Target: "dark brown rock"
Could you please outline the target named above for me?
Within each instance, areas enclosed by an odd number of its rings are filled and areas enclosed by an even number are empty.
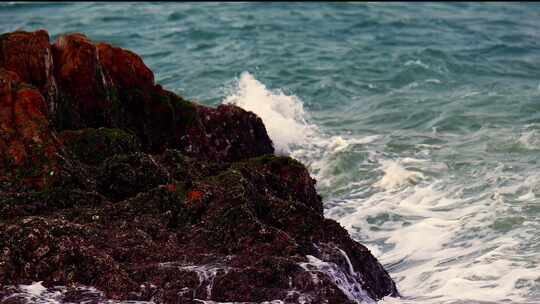
[[[183,128],[184,132],[180,132],[180,143],[179,147],[188,155],[199,158],[217,161],[233,161],[257,156],[267,154],[272,154],[274,151],[273,145],[267,134],[262,120],[253,113],[244,110],[234,105],[221,105],[214,109],[198,105],[195,107],[194,122]]]
[[[160,152],[169,147],[178,149],[195,158],[217,161],[232,161],[272,153],[274,150],[261,119],[252,113],[231,105],[223,105],[213,109],[186,100],[154,84],[154,75],[139,56],[129,51],[103,43],[94,44],[85,36],[77,34],[60,37],[53,47],[56,65],[55,72],[63,97],[58,106],[61,110],[56,117],[60,129],[110,127],[119,128],[136,133],[145,149],[154,152]]]
[[[161,155],[132,154],[109,157],[90,178],[96,180],[99,199],[93,198],[90,192],[79,191],[80,199],[60,196],[54,191],[30,198],[18,198],[15,205],[5,196],[2,212],[17,216],[0,217],[6,219],[0,228],[7,233],[0,236],[0,243],[9,253],[2,262],[10,279],[4,278],[4,283],[25,282],[32,279],[66,286],[74,282],[95,287],[105,292],[108,298],[147,300],[151,298],[160,303],[195,303],[193,299],[211,299],[217,301],[268,301],[280,299],[289,303],[322,303],[354,303],[354,297],[378,299],[386,295],[397,295],[395,285],[382,267],[366,248],[352,240],[340,225],[323,217],[321,201],[314,188],[314,182],[305,168],[293,159],[268,155],[205,170],[210,163],[199,162],[168,149]],[[45,234],[36,240],[22,236],[33,229]],[[47,250],[47,258],[42,264],[39,256]],[[20,248],[26,252],[13,254]],[[106,173],[117,171],[118,175]]]
[[[140,144],[135,136],[120,129],[98,128],[100,129],[84,128],[86,129],[64,131],[59,134],[59,138],[65,148],[69,153],[71,158],[79,160],[90,165],[98,165],[107,158],[119,154],[125,154],[140,151]]]
[[[100,173],[97,177],[97,182],[98,191],[108,197],[112,200],[116,201],[128,198],[138,193],[147,191],[159,185],[168,183],[168,173],[159,166],[151,155],[147,155],[140,153],[133,154],[128,154],[116,155],[105,161],[101,168]]]

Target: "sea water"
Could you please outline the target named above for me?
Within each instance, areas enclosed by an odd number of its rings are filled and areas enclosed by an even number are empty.
[[[325,215],[340,222],[355,239],[366,245],[390,273],[403,297],[399,299],[385,298],[379,303],[540,303],[540,4],[486,3],[207,3],[7,3],[0,4],[0,31],[47,29],[53,40],[63,33],[82,32],[95,41],[106,41],[137,52],[155,73],[157,82],[180,95],[207,105],[232,103],[258,114],[263,120],[278,153],[295,157],[307,165],[324,200]],[[33,285],[32,292],[42,294],[42,290]]]

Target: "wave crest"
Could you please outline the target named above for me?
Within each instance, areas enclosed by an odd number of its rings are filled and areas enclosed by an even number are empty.
[[[281,90],[271,91],[248,72],[243,72],[240,77],[237,86],[237,90],[231,95],[226,98],[223,103],[236,105],[246,110],[254,112],[263,120],[268,133],[274,144],[277,154],[290,154],[292,146],[306,144],[309,137],[316,133],[315,126],[308,124],[305,118],[306,114],[304,110],[302,102],[296,96],[284,94]]]

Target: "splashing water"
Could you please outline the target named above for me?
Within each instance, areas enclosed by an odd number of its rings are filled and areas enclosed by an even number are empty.
[[[504,301],[515,303],[540,303],[540,260],[531,258],[538,243],[538,223],[516,213],[517,207],[507,199],[535,204],[539,183],[533,172],[516,172],[504,164],[496,162],[495,167],[480,161],[464,161],[460,167],[436,156],[445,151],[452,151],[451,141],[460,138],[450,133],[431,132],[416,135],[424,140],[401,151],[394,152],[397,139],[391,134],[375,134],[357,137],[341,135],[329,136],[310,123],[299,98],[268,90],[249,73],[243,73],[238,85],[238,92],[226,98],[225,102],[236,104],[259,115],[269,130],[269,135],[280,149],[308,164],[310,171],[318,181],[319,190],[325,194],[325,215],[337,220],[349,230],[356,239],[367,245],[390,272],[404,297],[400,299],[385,298],[380,303],[458,303],[474,301],[484,303],[496,303]],[[514,144],[526,150],[535,149],[535,130],[525,130],[514,137]],[[349,154],[360,154],[362,161],[348,164],[351,171],[339,173],[336,168]],[[311,268],[324,272],[331,272],[332,266],[310,257]],[[484,133],[461,137],[465,141],[472,141],[483,136],[500,136]],[[362,296],[349,293],[351,289],[345,288],[344,293],[353,298]],[[516,149],[514,145],[507,147],[498,144],[497,149]],[[441,145],[426,143],[440,141]],[[356,170],[362,174],[349,175]],[[339,181],[345,175],[345,183]],[[293,133],[287,133],[294,126]]]
[[[374,184],[374,186],[382,188],[386,190],[390,190],[407,184],[416,184],[419,179],[423,177],[422,173],[418,173],[404,169],[399,163],[395,161],[391,161],[383,160],[381,162],[384,175],[381,180]]]
[[[335,159],[338,154],[343,152],[355,145],[367,144],[378,139],[378,135],[370,135],[363,138],[349,138],[345,135],[331,136],[322,133],[317,126],[308,122],[309,116],[304,110],[303,104],[299,98],[293,95],[286,95],[280,90],[271,91],[248,72],[243,72],[238,81],[236,90],[221,102],[225,104],[234,104],[246,110],[256,113],[263,121],[268,133],[274,144],[277,154],[289,155],[302,161],[310,166],[314,175],[322,182],[330,186],[331,172],[326,171],[326,163]]]
[[[234,104],[246,110],[254,112],[266,122],[265,126],[269,135],[273,140],[277,154],[289,154],[292,146],[299,144],[305,144],[312,135],[316,132],[314,127],[308,124],[305,120],[305,114],[302,103],[294,96],[288,96],[279,91],[275,92],[269,91],[263,84],[258,81],[249,73],[246,72],[242,74],[238,83],[238,89],[236,93],[226,98],[223,103]]]
[[[212,292],[214,284],[215,279],[218,274],[223,274],[227,273],[230,269],[227,265],[215,265],[211,264],[201,265],[185,265],[181,263],[175,262],[167,262],[162,264],[161,262],[160,267],[169,268],[174,268],[188,272],[192,272],[196,273],[199,281],[199,285],[196,289],[202,286],[206,286],[206,294],[205,296],[207,300],[212,297]],[[193,290],[188,289],[187,292],[192,292]]]
[[[44,304],[52,304],[73,303],[66,299],[72,297],[77,294],[78,303],[92,303],[115,304],[155,304],[154,302],[140,301],[131,301],[133,300],[122,301],[110,300],[105,297],[104,293],[92,287],[84,286],[71,287],[69,288],[65,286],[56,286],[48,288],[44,287],[41,281],[26,285],[22,285],[7,287],[12,291],[8,297],[1,299],[2,303],[21,303]]]
[[[321,281],[317,274],[321,273],[332,279],[347,298],[356,302],[357,303],[376,303],[368,295],[362,286],[363,279],[355,272],[347,254],[343,250],[338,249],[341,255],[344,257],[348,264],[348,268],[346,272],[335,263],[323,261],[311,255],[307,255],[308,262],[299,264],[300,266],[311,273],[314,284],[317,285]]]

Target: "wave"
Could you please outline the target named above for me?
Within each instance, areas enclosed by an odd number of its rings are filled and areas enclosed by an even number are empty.
[[[287,95],[281,90],[270,90],[248,72],[243,72],[239,78],[231,94],[221,102],[225,104],[234,104],[246,110],[256,113],[263,121],[268,133],[274,144],[277,154],[288,155],[304,162],[318,181],[319,186],[330,186],[336,177],[332,169],[339,160],[339,155],[347,152],[355,147],[370,144],[380,139],[380,135],[374,134],[363,137],[356,137],[343,134],[334,136],[326,134],[316,125],[309,122],[310,118],[304,107],[302,100],[294,95]]]
[[[270,137],[273,141],[275,146],[276,152],[280,154],[290,154],[292,145],[300,145],[307,144],[309,138],[313,136],[317,132],[314,126],[307,123],[305,113],[302,102],[295,95],[287,95],[280,91],[273,92],[269,90],[249,73],[244,71],[239,79],[236,92],[225,99],[222,103],[229,104],[234,104],[246,110],[256,113],[263,121]]]
[[[537,225],[532,221],[540,212],[536,203],[540,190],[535,171],[520,172],[509,171],[509,167],[499,162],[496,166],[487,161],[459,159],[454,164],[435,159],[434,154],[455,153],[451,145],[412,144],[402,149],[390,149],[394,139],[391,134],[373,134],[366,136],[347,134],[329,135],[312,122],[299,97],[268,89],[251,74],[244,72],[239,79],[234,92],[224,100],[256,113],[262,118],[279,153],[287,154],[304,162],[318,182],[319,192],[325,193],[325,215],[338,221],[359,241],[366,245],[388,270],[404,297],[400,299],[385,298],[379,303],[460,303],[469,302],[498,303],[502,302],[525,303],[540,302],[540,264],[532,262],[529,256],[535,252],[534,242]],[[512,137],[512,145],[519,145],[521,149],[535,151],[538,146],[536,126],[531,124]],[[491,130],[486,130],[462,137],[465,142],[478,140],[479,135]],[[434,139],[451,135],[444,129],[428,135]],[[524,208],[533,215],[523,216],[519,208]],[[493,133],[501,141],[508,137]],[[519,203],[522,207],[512,206],[509,202]],[[506,149],[503,144],[496,149]]]
[[[381,162],[384,175],[381,180],[374,184],[374,186],[382,188],[386,190],[390,190],[402,186],[406,184],[416,184],[418,180],[424,177],[422,173],[412,171],[404,169],[400,163],[395,161],[383,160]]]

